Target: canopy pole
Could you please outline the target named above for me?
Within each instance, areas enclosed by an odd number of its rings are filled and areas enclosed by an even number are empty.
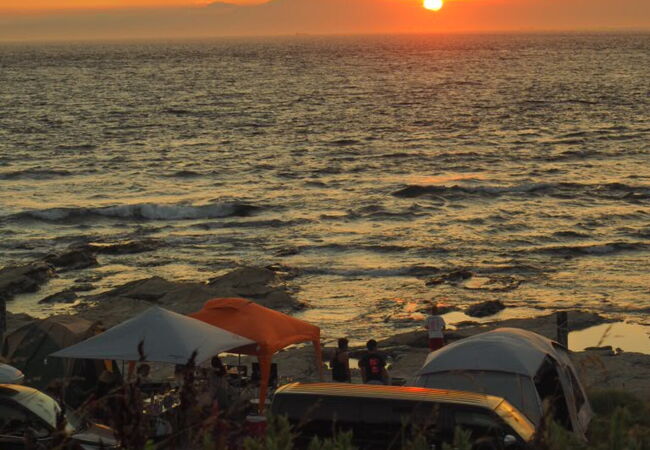
[[[314,349],[315,355],[315,359],[316,367],[319,377],[319,381],[324,381],[323,365],[322,360],[322,353],[320,339],[312,341]]]

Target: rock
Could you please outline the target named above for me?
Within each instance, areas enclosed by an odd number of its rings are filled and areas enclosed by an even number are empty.
[[[40,286],[56,275],[51,265],[44,262],[38,262],[22,266],[3,268],[0,272],[0,299],[6,300],[10,300],[14,295],[24,293],[37,291]]]
[[[59,255],[50,255],[45,258],[46,262],[60,269],[69,270],[78,270],[98,265],[98,262],[94,255],[90,250],[84,249],[74,249]]]
[[[100,320],[108,324],[115,324],[134,316],[155,304],[180,313],[185,314],[200,310],[206,301],[215,298],[244,297],[271,309],[301,309],[304,305],[296,300],[286,289],[279,276],[271,270],[258,268],[243,268],[214,279],[208,284],[192,282],[173,282],[157,277],[133,281],[106,292],[86,297],[84,304],[78,306],[79,315],[90,320]]]
[[[497,300],[492,300],[479,303],[471,306],[467,308],[465,312],[468,316],[475,317],[485,317],[493,315],[506,308],[506,307],[501,301]]]
[[[73,289],[69,289],[51,295],[46,297],[42,299],[38,302],[39,304],[62,303],[72,303],[79,297]]]
[[[15,314],[16,313],[7,312],[7,318],[6,316],[7,326],[7,333],[10,333],[19,328],[37,319],[27,314],[23,313],[19,313]]]
[[[403,198],[413,198],[425,195],[438,195],[442,194],[446,192],[447,188],[438,186],[409,185],[392,193],[393,196]]]
[[[602,355],[609,356],[614,356],[616,353],[612,347],[612,346],[607,345],[609,346],[593,347],[588,347],[584,349],[584,351],[589,352],[597,352]]]
[[[512,319],[490,322],[471,327],[465,327],[458,329],[454,332],[460,338],[466,337],[498,328],[521,328],[534,332],[552,339],[556,339],[557,328],[556,323],[556,314],[552,313],[546,315],[530,318]],[[567,311],[568,317],[568,326],[570,332],[577,331],[608,322],[612,322],[614,320],[604,318],[598,314],[584,311],[573,310]]]
[[[155,250],[159,247],[159,243],[157,241],[149,239],[150,240],[134,241],[128,241],[110,244],[104,243],[91,243],[83,244],[77,247],[79,249],[101,254],[121,255],[126,254],[132,254],[146,252]]]
[[[457,284],[467,279],[471,278],[474,274],[470,271],[465,269],[457,269],[440,275],[436,277],[430,279],[426,282],[426,286],[433,286],[438,285],[444,283]]]
[[[83,283],[79,284],[76,284],[69,289],[75,292],[85,292],[93,290],[97,288],[93,285],[89,283]]]
[[[615,354],[605,351],[601,348],[593,351],[576,352],[571,355],[580,377],[584,384],[587,391],[612,389],[630,392],[645,401],[650,401],[650,389],[648,389],[648,381],[650,377],[650,355],[630,352]]]
[[[463,285],[463,289],[474,290],[481,290],[493,292],[501,292],[510,291],[516,289],[521,285],[522,281],[513,277],[506,276],[500,277],[475,277],[477,276],[471,278],[468,282]]]
[[[426,330],[418,330],[399,334],[398,334],[379,342],[378,344],[380,348],[386,347],[403,346],[405,345],[410,347],[421,348],[428,348],[428,334]]]
[[[219,292],[221,297],[241,297],[251,299],[264,306],[274,309],[301,309],[304,305],[296,300],[289,292],[285,283],[286,277],[282,277],[282,272],[277,272],[268,268],[242,267],[222,276],[210,280],[208,286]]]
[[[285,247],[278,250],[273,254],[278,257],[283,257],[296,255],[300,253],[300,249],[296,247]]]

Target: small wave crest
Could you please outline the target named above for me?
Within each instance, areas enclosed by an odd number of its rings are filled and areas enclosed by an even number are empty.
[[[572,183],[525,183],[511,186],[485,185],[474,186],[462,185],[409,185],[392,193],[394,197],[413,198],[424,196],[442,196],[457,197],[468,196],[495,197],[514,194],[545,195],[563,198],[570,198],[578,196],[587,196],[615,200],[634,201],[647,200],[650,196],[650,186],[640,185],[636,186],[622,183],[590,184]]]
[[[9,172],[0,173],[0,180],[8,180],[31,179],[49,179],[59,177],[63,177],[71,175],[71,173],[65,170],[44,169],[38,168],[30,168],[28,169],[20,170]]]
[[[112,218],[142,220],[177,220],[210,219],[237,216],[248,216],[260,208],[246,203],[232,202],[225,202],[198,206],[181,204],[158,204],[150,203],[88,208],[53,208],[21,212],[9,217],[18,220],[37,220],[48,221],[81,220],[97,218]]]
[[[429,195],[457,195],[464,194],[486,196],[497,196],[510,193],[530,193],[543,191],[547,191],[553,188],[553,185],[546,183],[532,183],[506,187],[502,186],[468,186],[456,185],[452,186],[426,185],[410,185],[397,191],[393,192],[392,196],[410,198]]]
[[[528,251],[531,253],[545,254],[553,256],[569,257],[586,256],[600,256],[609,255],[622,252],[631,251],[640,251],[650,249],[650,244],[643,242],[616,242],[614,243],[603,243],[583,245],[551,246],[534,249]]]

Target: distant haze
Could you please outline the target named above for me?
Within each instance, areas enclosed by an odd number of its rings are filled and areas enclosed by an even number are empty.
[[[650,29],[650,0],[626,0],[619,2],[602,0],[447,0],[443,9],[436,13],[424,10],[421,0],[272,0],[263,4],[256,0],[241,0],[231,3],[206,4],[200,0],[143,0],[139,2],[117,1],[45,1],[34,0],[22,2],[19,9],[14,1],[0,0],[0,40],[51,40],[203,37],[237,35],[273,35],[303,33],[320,34],[503,31]],[[108,3],[116,6],[107,10]]]

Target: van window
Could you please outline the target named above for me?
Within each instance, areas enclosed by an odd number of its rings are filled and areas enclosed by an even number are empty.
[[[394,424],[407,423],[416,423],[422,425],[432,425],[436,423],[438,418],[438,409],[436,404],[429,402],[419,402],[398,400],[364,399],[361,405],[361,411],[360,420],[365,423],[390,423]]]
[[[344,398],[323,396],[319,397],[296,395],[289,395],[287,396],[276,396],[273,402],[272,407],[273,412],[277,414],[284,415],[293,420],[308,421],[325,421],[350,422],[358,420],[359,416],[359,410],[358,399],[351,398],[345,399]]]

